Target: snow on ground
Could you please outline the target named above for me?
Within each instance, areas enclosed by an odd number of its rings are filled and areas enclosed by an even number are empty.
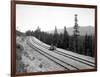
[[[64,50],[64,49],[57,48],[57,50],[61,51],[62,52],[66,52],[64,53],[70,54],[77,57],[84,59],[88,61],[90,61],[94,63],[95,63],[94,60],[95,62],[94,58],[88,56],[77,54],[79,53],[76,53]]]
[[[76,67],[80,69],[92,69],[93,67],[87,65],[71,59],[60,55],[53,52],[41,46],[42,45],[47,46],[45,47],[50,47],[50,46],[42,42],[36,38],[31,36],[26,36],[28,37],[24,36],[17,36],[16,39],[16,43],[21,44],[19,45],[23,46],[24,49],[22,53],[20,53],[21,55],[21,60],[17,63],[15,64],[19,64],[18,66],[18,70],[21,71],[21,73],[24,72],[40,72],[55,71],[61,71],[65,70],[65,68],[56,63],[52,61],[46,57],[42,55],[37,51],[33,48],[32,48],[27,44],[27,40],[31,42],[29,43],[31,43],[45,52],[60,59],[61,60],[75,66]],[[57,51],[58,49],[61,53],[62,52],[73,55],[74,56],[79,57],[86,60],[93,62],[95,61],[94,58],[87,56],[82,55],[69,51],[63,49],[57,48]],[[60,61],[57,60],[59,64],[60,63],[64,65],[64,66],[70,68],[71,70],[75,70],[76,69],[70,66],[60,62]],[[23,70],[23,68],[20,70],[20,66],[21,68],[20,64],[23,64],[24,68]],[[42,44],[40,45],[38,45],[34,42],[40,43],[38,44]],[[54,59],[53,57],[49,56],[50,58]]]
[[[40,46],[40,45],[35,44],[35,42],[33,42],[30,38],[31,43],[35,45],[35,46],[39,48],[45,52],[53,56],[54,56],[59,59],[72,65],[80,69],[88,69],[86,68],[91,69],[92,69],[94,68],[90,66],[77,61],[69,58],[67,57],[65,57],[56,53],[45,48]],[[66,65],[62,63],[64,65],[68,67],[68,68],[72,70],[76,68],[74,68],[68,65]],[[61,51],[63,51],[62,49]],[[34,41],[35,41],[35,40],[34,39]],[[39,41],[39,43],[40,43],[40,42]],[[43,44],[43,43],[42,42],[42,44]],[[72,54],[71,53],[71,55],[72,55]],[[77,57],[78,57],[78,56],[77,55]]]
[[[39,53],[27,45],[26,41],[27,37],[23,37],[19,36],[21,37],[17,36],[16,41],[16,42],[24,47],[24,50],[22,54],[21,55],[22,59],[20,60],[22,64],[23,63],[24,64],[24,68],[26,71],[27,72],[42,72],[53,71],[57,71],[66,70],[64,68],[50,60]],[[20,70],[23,72],[24,72],[24,70]],[[21,67],[17,68],[17,69],[21,69],[19,68]]]
[[[58,50],[65,53],[70,54],[77,57],[90,61],[94,63],[95,63],[95,61],[93,57],[91,57],[83,55],[76,53],[66,50],[59,48],[56,49]],[[35,37],[31,37],[31,39],[47,47],[50,47],[50,45],[48,45],[42,42],[36,38]]]

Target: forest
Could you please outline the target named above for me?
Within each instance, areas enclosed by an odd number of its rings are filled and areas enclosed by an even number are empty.
[[[38,25],[38,27],[35,31],[31,31],[29,30],[25,32],[25,35],[28,36],[33,36],[45,43],[49,45],[53,44],[55,46],[59,48],[60,48],[70,51],[80,54],[88,56],[94,57],[94,51],[93,53],[94,47],[93,45],[94,41],[93,43],[94,37],[93,35],[88,35],[86,33],[83,37],[83,35],[75,35],[75,32],[77,33],[79,33],[79,31],[78,30],[74,28],[75,30],[76,31],[72,33],[74,34],[73,35],[69,35],[67,31],[66,27],[64,27],[64,32],[62,33],[58,33],[56,25],[55,28],[54,33],[49,33],[42,31],[41,30],[39,27]]]

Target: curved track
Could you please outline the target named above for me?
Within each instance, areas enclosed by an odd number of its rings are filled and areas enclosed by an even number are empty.
[[[58,64],[67,70],[72,70],[70,69],[74,70],[72,69],[77,70],[78,70],[80,69],[70,64],[59,59],[58,58],[47,53],[42,50],[34,45],[29,41],[27,41],[27,44],[32,48],[38,52],[46,57],[52,61]],[[42,52],[41,53],[41,51],[42,51]]]
[[[52,51],[54,52],[61,55],[65,57],[67,57],[76,61],[83,63],[92,67],[95,67],[95,63],[92,62],[78,57],[65,53],[57,50]],[[32,40],[32,41],[41,46],[47,49],[48,49],[50,48],[46,46],[37,42]]]

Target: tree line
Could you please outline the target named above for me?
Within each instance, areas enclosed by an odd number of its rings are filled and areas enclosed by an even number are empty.
[[[66,27],[64,27],[64,32],[62,33],[58,33],[57,28],[56,26],[54,32],[55,33],[49,33],[41,31],[42,30],[38,27],[35,31],[29,31],[31,30],[26,31],[25,35],[26,34],[28,36],[33,36],[45,43],[51,45],[52,44],[57,47],[60,48],[71,51],[77,53],[84,55],[85,55],[89,56],[94,57],[94,53],[93,52],[94,48],[93,44],[94,46],[93,42],[94,43],[93,41],[94,37],[93,35],[89,35],[87,34],[83,36],[81,35],[77,37],[77,46],[75,46],[76,41],[75,43],[74,39],[75,39],[74,35],[69,35],[69,33],[67,31]],[[77,51],[75,51],[75,48],[77,48]]]

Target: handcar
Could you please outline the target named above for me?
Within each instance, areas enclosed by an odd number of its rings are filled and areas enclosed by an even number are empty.
[[[56,45],[55,47],[52,43],[49,49],[50,50],[56,50]]]

